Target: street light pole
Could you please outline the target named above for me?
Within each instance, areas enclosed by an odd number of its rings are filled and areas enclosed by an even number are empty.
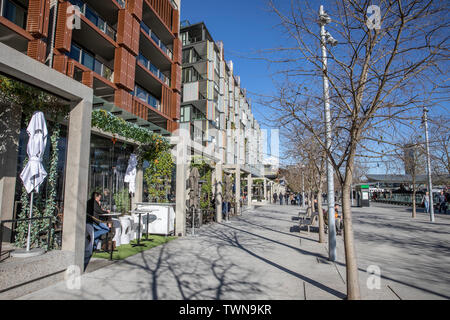
[[[431,169],[431,165],[429,147],[428,125],[427,120],[427,114],[428,110],[424,105],[423,110],[423,119],[425,131],[426,148],[427,164],[428,187],[429,192],[430,214],[430,221],[433,222],[435,221],[434,216],[434,212],[433,197],[432,188]]]
[[[333,45],[336,44],[336,40],[333,39],[330,34],[325,31],[325,25],[331,21],[331,20],[324,10],[323,6],[321,4],[319,14],[319,22],[321,30],[321,45],[322,53],[323,75],[324,106],[326,133],[326,147],[329,152],[331,149],[331,121],[329,97],[329,88],[327,70],[327,59],[326,44],[329,43]],[[328,224],[329,248],[329,261],[336,261],[336,239],[335,216],[335,212],[334,208],[335,204],[334,173],[330,156],[327,154],[327,184]]]
[[[302,165],[302,208],[306,207],[305,206],[305,201],[304,186],[304,167],[306,166]]]

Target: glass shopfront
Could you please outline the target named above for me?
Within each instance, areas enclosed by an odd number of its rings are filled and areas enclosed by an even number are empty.
[[[131,144],[122,142],[112,138],[107,138],[92,134],[91,139],[90,164],[89,183],[89,196],[94,192],[98,192],[102,194],[102,206],[113,211],[130,211],[130,201],[128,189],[128,184],[125,184],[124,179],[130,156],[133,152],[134,147]]]

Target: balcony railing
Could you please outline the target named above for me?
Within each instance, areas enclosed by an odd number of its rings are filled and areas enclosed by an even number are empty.
[[[155,97],[150,93],[144,89],[137,85],[136,84],[135,89],[132,93],[132,95],[138,98],[149,105],[156,109],[156,110],[161,111],[161,105],[160,100]]]
[[[164,44],[154,32],[143,22],[141,22],[141,27],[144,31],[144,32],[150,36],[150,37],[161,49],[170,59],[173,59],[173,52],[168,48],[164,45]]]
[[[113,82],[114,74],[113,70],[109,68],[84,50],[77,46],[72,44],[70,53],[66,54],[71,58],[76,61],[93,71],[110,81]]]
[[[27,16],[27,9],[14,1],[10,0],[0,0],[0,15],[4,17],[18,26],[24,29],[26,29]]]
[[[126,1],[124,0],[116,0],[121,7],[124,8],[126,7]]]
[[[79,7],[81,13],[96,26],[104,33],[114,40],[115,42],[116,40],[116,31],[110,26],[106,23],[104,19],[100,17],[100,15],[96,13],[93,9],[81,0],[69,0],[72,4],[78,7]]]
[[[141,54],[139,54],[138,61],[148,70],[158,78],[164,83],[168,86],[170,87],[170,78],[165,75],[155,66],[146,58]]]

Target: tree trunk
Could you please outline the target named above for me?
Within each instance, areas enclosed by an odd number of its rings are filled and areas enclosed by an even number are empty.
[[[344,237],[345,253],[346,267],[347,289],[347,300],[360,300],[360,293],[358,271],[352,224],[352,218],[351,205],[350,192],[352,180],[353,164],[353,160],[351,162],[347,164],[345,178],[342,191],[342,208],[344,223]]]
[[[317,199],[318,203],[318,207],[319,227],[319,243],[324,243],[325,241],[324,222],[322,207],[322,185],[319,186],[319,187]]]

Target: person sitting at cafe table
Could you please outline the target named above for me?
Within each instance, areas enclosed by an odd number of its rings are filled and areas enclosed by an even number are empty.
[[[95,191],[92,195],[91,199],[88,200],[87,205],[87,223],[91,223],[94,228],[94,248],[96,248],[99,240],[103,235],[111,231],[112,223],[110,222],[105,223],[107,219],[101,216],[103,214],[107,214],[111,211],[102,209],[100,203],[101,198],[101,194]]]

